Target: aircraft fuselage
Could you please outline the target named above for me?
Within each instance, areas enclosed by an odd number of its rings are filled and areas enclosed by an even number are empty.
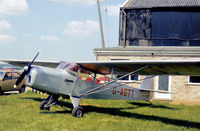
[[[73,84],[76,77],[68,73],[67,71],[63,70],[50,68],[37,66],[33,66],[31,69],[30,73],[27,75],[26,84],[28,86],[35,89],[51,94],[58,95],[70,95],[72,90]]]
[[[98,87],[99,86],[104,85],[102,84],[96,84],[93,79],[93,81],[87,81],[80,79],[79,80],[77,76],[72,73],[65,70],[60,69],[56,69],[38,66],[32,66],[30,72],[27,76],[26,81],[26,85],[30,87],[49,94],[60,96],[75,96],[77,97],[86,92]],[[118,82],[114,82],[114,83],[105,86],[96,90],[96,93],[93,93],[89,95],[82,96],[82,98],[97,99],[107,99],[126,100],[147,100],[149,97],[149,93],[145,92],[141,92],[139,89],[135,88],[125,85],[123,85]],[[101,91],[104,88],[108,88],[107,90]]]

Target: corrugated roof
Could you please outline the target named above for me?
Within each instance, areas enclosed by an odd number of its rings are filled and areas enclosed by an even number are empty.
[[[121,8],[149,8],[164,7],[200,7],[200,0],[130,0]]]

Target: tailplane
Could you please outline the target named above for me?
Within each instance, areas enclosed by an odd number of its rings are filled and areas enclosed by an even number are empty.
[[[175,92],[171,92],[162,90],[154,90],[153,85],[154,87],[154,81],[153,76],[146,76],[140,85],[138,89],[141,91],[152,92],[164,93],[169,94],[177,94]]]

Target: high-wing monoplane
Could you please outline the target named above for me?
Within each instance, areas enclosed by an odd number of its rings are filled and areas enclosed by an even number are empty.
[[[36,57],[39,55],[39,51],[34,59],[30,62],[31,61],[9,60],[0,60],[10,64],[19,66],[24,67],[24,71],[21,75],[17,81],[14,86],[19,85],[26,75],[26,85],[32,88],[49,94],[48,98],[40,103],[40,110],[49,110],[51,106],[58,103],[58,98],[63,97],[63,98],[70,97],[73,105],[72,115],[78,117],[82,117],[84,113],[83,108],[79,105],[79,101],[81,98],[100,99],[132,100],[149,100],[149,92],[156,92],[169,93],[171,92],[164,91],[152,90],[147,87],[149,86],[142,86],[143,84],[138,88],[134,88],[120,83],[118,81],[130,75],[136,74],[139,75],[200,75],[200,60],[145,60],[123,61],[106,61],[84,62],[69,63],[65,62],[55,62],[35,61]],[[121,74],[121,77],[114,79],[113,76],[115,74]],[[104,77],[103,81],[98,78],[100,77]],[[149,82],[147,78],[144,79],[147,79],[142,82]],[[107,74],[111,78],[105,77]]]

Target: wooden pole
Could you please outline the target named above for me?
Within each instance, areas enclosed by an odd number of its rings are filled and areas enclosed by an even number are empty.
[[[102,20],[101,16],[100,5],[99,0],[97,0],[98,14],[99,18],[99,22],[100,30],[101,38],[102,48],[105,48],[104,36],[103,33]]]

